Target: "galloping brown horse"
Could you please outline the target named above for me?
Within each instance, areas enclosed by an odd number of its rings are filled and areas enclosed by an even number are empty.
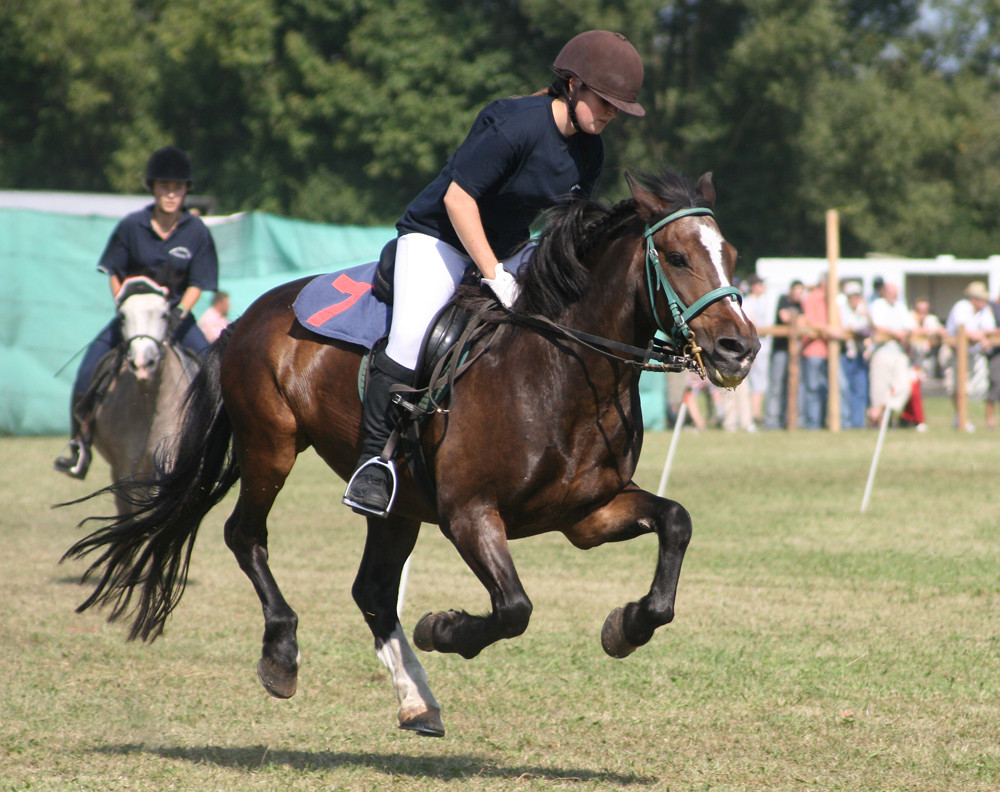
[[[429,502],[404,469],[393,513],[386,519],[367,518],[367,542],[352,594],[375,638],[376,653],[392,674],[400,727],[432,735],[444,734],[440,710],[398,620],[396,605],[401,571],[423,523],[437,523],[491,595],[492,611],[482,617],[454,610],[426,614],[416,625],[412,640],[423,651],[455,652],[469,659],[494,642],[524,633],[533,608],[512,563],[508,540],[559,530],[577,547],[588,548],[653,532],[659,539],[658,561],[649,593],[611,612],[601,635],[610,655],[621,658],[650,640],[656,628],[673,620],[676,588],[692,525],[683,506],[642,490],[632,481],[643,437],[637,384],[645,349],[659,327],[699,357],[699,365],[718,386],[735,387],[747,374],[760,344],[731,283],[736,255],[719,230],[711,210],[716,195],[708,173],[695,185],[673,173],[629,181],[633,197],[610,209],[580,201],[554,213],[522,278],[522,293],[501,334],[478,342],[480,357],[455,384],[447,413],[434,414],[422,429],[422,448],[436,484],[436,500]],[[73,545],[67,557],[100,553],[85,575],[99,581],[80,611],[96,604],[111,605],[111,619],[131,617],[131,638],[155,639],[184,590],[189,556],[201,519],[239,481],[239,500],[225,527],[225,539],[260,597],[266,622],[258,676],[271,695],[288,698],[295,692],[299,662],[296,614],[285,601],[268,566],[266,518],[299,453],[311,446],[346,481],[359,454],[361,408],[357,382],[364,349],[316,336],[298,324],[290,307],[307,280],[281,286],[258,299],[213,348],[187,396],[185,422],[178,448],[157,474],[155,492],[121,485],[110,489],[133,500],[137,512],[109,523]],[[578,335],[551,332],[518,320],[521,315],[543,316]]]

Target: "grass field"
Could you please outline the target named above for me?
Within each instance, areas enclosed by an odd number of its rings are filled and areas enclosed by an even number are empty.
[[[271,566],[300,619],[299,637],[304,659],[297,696],[286,703],[269,698],[254,676],[263,625],[258,600],[221,540],[226,504],[208,516],[195,549],[190,585],[163,638],[151,645],[125,642],[123,626],[105,624],[101,614],[72,612],[86,591],[74,583],[83,565],[56,563],[79,532],[75,523],[109,505],[50,510],[49,504],[82,495],[105,482],[107,467],[100,464],[83,484],[50,471],[60,438],[0,438],[0,594],[0,663],[6,681],[0,703],[0,790],[450,790],[765,790],[1000,790],[1000,494],[1000,433],[953,431],[948,404],[931,400],[929,433],[889,432],[868,512],[859,514],[876,432],[728,434],[716,431],[682,434],[667,491],[693,513],[694,535],[681,577],[676,620],[630,658],[612,661],[600,650],[600,628],[609,610],[647,591],[657,549],[652,537],[582,553],[554,535],[514,543],[515,560],[536,609],[528,632],[473,659],[421,654],[449,731],[443,740],[423,739],[395,729],[396,699],[349,592],[363,544],[363,521],[338,504],[343,487],[311,452],[302,457],[271,518]],[[425,609],[486,609],[486,594],[435,527],[427,527],[418,542],[403,620],[408,630]],[[671,434],[648,434],[637,481],[656,490]]]

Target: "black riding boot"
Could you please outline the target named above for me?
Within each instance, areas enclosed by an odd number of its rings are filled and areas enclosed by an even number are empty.
[[[55,460],[54,466],[56,470],[81,480],[86,477],[92,459],[90,430],[84,429],[80,417],[86,406],[82,403],[87,399],[87,395],[74,393],[71,400],[71,439],[62,455]],[[89,415],[86,423],[89,425]]]
[[[382,348],[373,353],[364,398],[362,421],[363,432],[362,453],[355,472],[350,481],[342,502],[361,514],[384,517],[388,514],[395,494],[395,470],[392,461],[380,458],[398,418],[398,408],[391,403],[390,386],[398,383],[408,385],[412,383],[414,372],[392,360]]]

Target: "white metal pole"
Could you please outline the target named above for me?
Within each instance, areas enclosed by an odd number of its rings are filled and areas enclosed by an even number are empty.
[[[891,408],[888,403],[892,398],[891,392],[884,409],[882,420],[875,450],[861,506],[861,513],[865,512],[867,508],[880,455],[886,431],[891,415]]]
[[[665,491],[677,445],[686,418],[687,408],[687,398],[688,392],[686,389],[678,413],[674,428],[673,434],[665,464],[661,477],[657,493],[657,497],[662,497]]]

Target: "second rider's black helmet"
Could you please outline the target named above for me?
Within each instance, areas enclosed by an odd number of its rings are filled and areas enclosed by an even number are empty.
[[[193,181],[193,170],[190,160],[184,151],[171,145],[157,150],[150,156],[146,167],[145,182],[148,189],[152,189],[152,182],[157,180],[185,182],[190,185]]]

